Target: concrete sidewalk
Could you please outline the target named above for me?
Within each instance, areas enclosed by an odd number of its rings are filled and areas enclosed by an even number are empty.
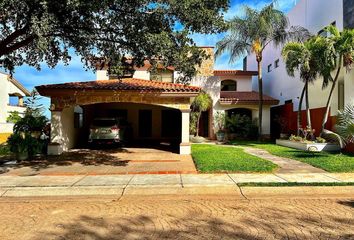
[[[160,194],[216,194],[243,194],[238,184],[243,183],[347,183],[349,182],[354,183],[354,173],[320,173],[298,174],[238,174],[174,174],[152,175],[116,175],[94,176],[4,176],[0,176],[0,197],[6,197],[29,196],[49,196],[80,195],[102,195],[145,194],[149,195]],[[353,190],[351,195],[354,196],[354,188],[348,187]]]

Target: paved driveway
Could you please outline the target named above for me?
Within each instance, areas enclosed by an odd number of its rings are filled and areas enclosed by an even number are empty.
[[[172,196],[159,197],[135,196],[130,198],[114,199],[94,198],[72,199],[68,198],[58,199],[12,199],[0,200],[0,239],[8,240],[17,239],[27,240],[52,239],[93,239],[97,240],[130,239],[253,239],[354,239],[354,204],[353,199],[268,199],[260,199],[242,200],[227,196],[211,196],[207,197],[195,196],[186,197]]]
[[[181,155],[165,150],[149,148],[138,148],[128,147],[130,148],[108,149],[98,150],[80,149],[72,150],[60,156],[49,156],[43,159],[39,158],[30,162],[6,167],[6,171],[1,175],[17,175],[21,176],[42,175],[103,175],[126,174],[131,174],[184,173],[197,173],[191,156],[187,155]]]

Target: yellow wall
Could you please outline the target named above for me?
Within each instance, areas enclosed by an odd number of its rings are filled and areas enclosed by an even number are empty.
[[[10,133],[0,133],[0,144],[5,143],[10,135],[12,134]]]

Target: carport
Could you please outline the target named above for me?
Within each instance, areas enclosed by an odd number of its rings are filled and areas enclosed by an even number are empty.
[[[131,125],[131,132],[128,137],[128,142],[138,142],[143,145],[147,143],[163,143],[177,145],[180,154],[190,154],[189,131],[189,126],[190,104],[193,98],[199,93],[200,88],[178,84],[136,79],[130,78],[122,79],[98,81],[78,82],[65,83],[61,84],[43,85],[36,87],[40,94],[51,98],[51,142],[50,149],[58,152],[67,151],[70,149],[83,146],[87,140],[89,127],[92,121],[96,117],[105,117],[124,118]]]

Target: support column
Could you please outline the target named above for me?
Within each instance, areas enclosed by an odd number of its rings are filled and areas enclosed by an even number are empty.
[[[187,155],[191,154],[191,146],[189,140],[189,134],[190,116],[190,109],[184,109],[186,110],[181,110],[182,118],[182,127],[181,138],[180,149],[179,153],[182,155]]]
[[[18,97],[18,105],[22,107],[23,105],[24,107],[24,101],[22,96],[20,97]]]
[[[64,151],[63,146],[63,132],[62,115],[62,111],[52,111],[51,114],[51,131],[50,142],[48,146],[48,155],[59,155]]]

